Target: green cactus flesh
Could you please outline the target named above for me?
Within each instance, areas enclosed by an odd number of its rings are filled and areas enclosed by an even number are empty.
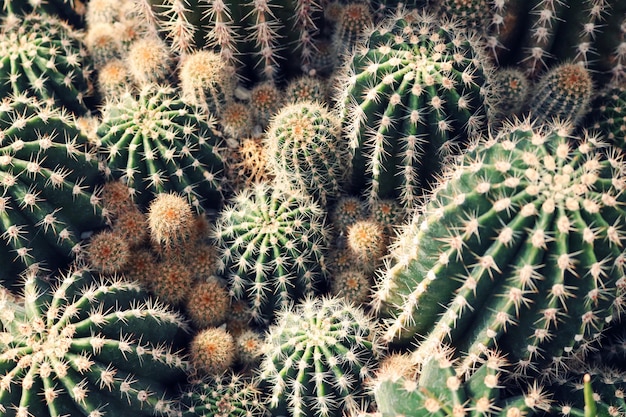
[[[136,284],[117,279],[106,279],[95,276],[88,270],[77,267],[62,275],[57,283],[52,284],[31,273],[24,275],[23,302],[0,301],[2,308],[0,342],[0,417],[15,416],[121,416],[125,415],[150,416],[159,413],[165,414],[171,409],[172,398],[167,391],[168,386],[184,378],[187,362],[173,349],[175,341],[186,327],[180,315],[147,298]]]
[[[617,149],[605,148],[597,138],[589,136],[570,138],[571,126],[563,124],[535,128],[527,121],[504,127],[497,137],[480,142],[456,165],[395,242],[391,260],[380,276],[374,304],[386,318],[385,339],[405,343],[416,339],[420,341],[420,354],[427,355],[430,347],[444,342],[477,356],[487,347],[497,345],[515,365],[515,373],[521,377],[540,371],[559,373],[566,357],[577,348],[587,346],[623,307],[625,285],[623,248],[625,233],[624,191],[626,166],[622,155]]]

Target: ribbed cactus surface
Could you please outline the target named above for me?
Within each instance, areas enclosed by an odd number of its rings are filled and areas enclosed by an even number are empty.
[[[239,192],[228,207],[224,208],[217,219],[214,229],[214,237],[220,250],[222,264],[220,268],[229,281],[231,294],[236,298],[245,300],[251,308],[254,322],[264,324],[270,323],[279,310],[325,286],[326,277],[325,252],[328,245],[328,232],[322,208],[309,197],[299,192],[287,191],[284,186],[272,186],[267,183],[257,183]]]
[[[0,416],[85,416],[124,415],[149,416],[168,413],[172,405],[172,397],[166,388],[185,377],[186,361],[173,347],[185,325],[180,315],[147,298],[136,284],[117,279],[103,279],[82,268],[77,267],[70,270],[59,278],[58,283],[52,284],[33,274],[25,275],[22,301],[0,300],[2,307],[0,341]]]
[[[356,411],[367,398],[362,382],[369,377],[376,364],[380,348],[377,341],[374,321],[361,310],[340,298],[323,298],[308,298],[294,307],[281,311],[275,325],[270,327],[263,350],[264,354],[260,369],[261,385],[267,387],[267,405],[273,415],[287,415],[293,417],[338,417]]]
[[[395,242],[391,260],[382,273],[375,297],[375,305],[386,318],[385,339],[406,342],[419,339],[418,355],[427,356],[430,349],[443,341],[477,358],[486,347],[498,346],[515,365],[515,376],[562,371],[563,361],[577,348],[585,348],[620,311],[624,301],[624,245],[625,233],[624,188],[626,184],[624,157],[618,150],[604,147],[601,141],[589,135],[571,137],[571,125],[561,124],[539,128],[523,121],[506,126],[498,135],[481,141],[455,166]]]
[[[593,129],[597,129],[613,145],[622,149],[626,149],[626,84],[616,84],[610,85],[599,93],[592,102],[589,119]]]
[[[104,222],[96,187],[102,180],[95,153],[87,144],[87,138],[82,134],[69,114],[25,96],[5,97],[0,103],[0,262],[0,277],[8,286],[24,268],[38,264],[46,268],[56,268],[67,262],[81,250],[81,233],[103,226]]]
[[[406,207],[412,207],[428,184],[440,172],[442,161],[448,156],[458,153],[468,141],[468,137],[485,130],[491,109],[489,86],[491,70],[478,38],[465,31],[455,21],[441,21],[434,15],[413,11],[395,14],[368,32],[343,67],[337,100],[344,122],[344,131],[352,147],[352,181],[355,192],[364,192],[369,200],[380,198],[397,198]]]
[[[101,142],[100,153],[105,160],[112,176],[117,179],[122,178],[133,191],[135,201],[145,207],[157,193],[174,192],[184,195],[197,210],[220,207],[222,196],[222,176],[223,162],[220,152],[221,140],[211,115],[203,112],[197,107],[184,103],[172,87],[155,85],[145,85],[137,96],[126,94],[104,105],[102,119],[98,129],[98,135]]]

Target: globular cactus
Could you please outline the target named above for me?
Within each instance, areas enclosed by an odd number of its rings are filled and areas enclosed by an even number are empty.
[[[510,118],[520,114],[526,106],[529,95],[531,91],[531,84],[528,78],[523,71],[515,67],[508,67],[510,68],[499,69],[494,73],[493,82],[493,86],[498,103],[496,107],[498,113],[497,117],[502,118]]]
[[[505,395],[503,380],[508,369],[505,355],[499,352],[489,351],[477,367],[469,373],[457,368],[457,359],[454,358],[453,349],[441,345],[433,354],[420,363],[414,363],[408,354],[393,354],[382,361],[379,371],[369,384],[376,400],[377,410],[376,417],[395,417],[399,416],[412,417],[454,417],[458,416],[477,417],[529,417],[550,409],[549,394],[535,386],[529,387],[524,394],[515,396]]]
[[[572,136],[572,126],[565,124],[536,127],[526,120],[505,126],[498,135],[481,141],[456,164],[393,244],[389,261],[379,278],[374,305],[386,321],[384,339],[403,344],[419,338],[420,346],[416,354],[426,358],[432,348],[443,341],[468,354],[468,360],[479,357],[486,348],[498,346],[514,365],[513,377],[562,373],[565,360],[574,352],[588,348],[607,324],[623,311],[625,283],[623,246],[626,235],[624,196],[626,164],[618,149],[606,148],[599,138],[586,134],[580,137]]]
[[[348,144],[342,138],[340,132],[340,122],[322,103],[302,101],[283,107],[271,121],[264,140],[268,159],[268,164],[277,181],[282,181],[295,189],[300,189],[311,196],[322,205],[338,196],[346,178],[346,167],[349,156]]]
[[[0,416],[34,416],[43,417],[64,415],[79,416],[125,415],[150,416],[167,413],[172,409],[174,384],[184,379],[188,363],[178,351],[186,326],[181,315],[165,308],[157,302],[148,298],[136,284],[118,279],[103,279],[82,267],[72,267],[53,284],[31,273],[25,275],[23,285],[23,298],[21,302],[7,302],[2,307],[2,331],[0,335]]]
[[[255,120],[263,129],[267,128],[268,123],[273,116],[280,111],[283,106],[284,93],[274,83],[270,81],[265,82],[257,83],[250,91],[250,100],[249,104],[251,108]]]
[[[266,183],[259,183],[243,190],[234,197],[231,205],[223,209],[216,221],[214,235],[223,263],[219,269],[229,281],[231,294],[237,299],[246,300],[251,308],[254,322],[264,324],[271,322],[277,311],[325,286],[326,277],[325,252],[328,243],[328,233],[323,210],[308,197],[300,193],[285,191],[283,187],[273,187]]]
[[[440,171],[442,162],[446,157],[458,153],[472,136],[485,130],[492,107],[489,89],[492,69],[483,53],[480,41],[453,21],[441,21],[433,15],[411,11],[405,11],[387,19],[367,33],[345,65],[340,76],[338,101],[344,129],[352,150],[352,185],[355,192],[363,192],[369,201],[381,198],[397,198],[404,207],[413,207],[424,189]]]
[[[593,100],[589,117],[589,121],[591,128],[598,131],[613,145],[626,151],[626,84],[612,84],[600,92]]]
[[[286,415],[292,417],[332,417],[345,415],[358,409],[363,402],[367,402],[368,398],[362,383],[369,378],[376,365],[380,350],[376,334],[375,322],[360,309],[340,298],[321,297],[316,299],[308,298],[301,303],[280,312],[276,324],[269,329],[263,349],[264,355],[260,368],[261,387],[267,389],[266,404],[273,415]]]
[[[86,137],[80,132],[73,119],[67,112],[39,103],[35,99],[23,96],[5,97],[0,104],[0,221],[0,279],[6,280],[5,285],[9,286],[18,274],[27,267],[38,265],[50,269],[63,266],[80,253],[82,247],[81,234],[104,226],[104,218],[97,190],[98,186],[103,180],[94,151],[88,146]]]
[[[266,411],[261,401],[261,392],[258,386],[258,381],[233,372],[228,371],[221,374],[201,378],[192,381],[184,387],[177,407],[181,417],[221,416],[236,417],[263,417]]]
[[[104,106],[98,132],[101,144],[99,151],[110,170],[111,176],[116,179],[121,178],[132,190],[134,199],[143,209],[158,193],[175,192],[184,195],[197,211],[221,207],[222,193],[222,171],[221,140],[210,114],[203,113],[199,108],[185,104],[171,87],[152,85],[142,87],[137,97],[129,93],[109,102]]]
[[[90,60],[79,34],[65,22],[51,16],[35,14],[23,16],[14,16],[3,23],[0,35],[0,96],[27,94],[32,95],[43,101],[48,101],[52,104],[63,107],[77,114],[87,114],[85,99],[90,93],[91,86],[89,81],[90,71]]]
[[[537,123],[544,123],[554,118],[562,120],[568,119],[574,125],[578,124],[589,111],[589,107],[594,90],[591,74],[584,66],[572,63],[567,63],[556,66],[541,76],[534,88],[526,109],[533,120]]]
[[[196,333],[191,342],[189,347],[190,355],[190,366],[197,375],[218,375],[224,372],[233,365],[236,359],[236,347],[234,338],[224,327],[210,327],[201,330]]]
[[[80,0],[48,0],[44,1],[36,0],[3,0],[0,15],[4,16],[11,15],[25,15],[31,13],[35,13],[43,15],[50,18],[62,20],[70,24],[76,28],[83,28],[85,21],[86,5],[86,1]]]

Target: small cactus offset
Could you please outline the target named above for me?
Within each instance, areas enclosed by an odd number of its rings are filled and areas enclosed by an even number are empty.
[[[167,390],[169,386],[184,379],[187,364],[183,357],[175,351],[175,342],[187,328],[180,315],[147,298],[136,284],[117,279],[104,279],[81,267],[73,267],[52,284],[31,273],[25,275],[23,285],[23,302],[7,302],[3,307],[0,349],[0,416],[32,416],[43,417],[65,415],[74,417],[85,416],[124,415],[149,416],[168,413],[172,408],[173,396]]]
[[[419,334],[420,344],[417,354],[427,357],[431,348],[443,342],[478,358],[485,349],[497,345],[514,365],[513,377],[562,372],[565,360],[574,352],[587,348],[623,308],[625,284],[623,247],[626,236],[624,201],[626,162],[618,149],[606,148],[598,138],[588,135],[570,138],[572,126],[565,124],[537,127],[525,120],[504,127],[497,136],[481,141],[457,163],[393,245],[391,260],[381,274],[374,304],[387,323],[384,339],[406,344]]]
[[[263,350],[264,356],[260,368],[261,387],[268,390],[266,404],[273,415],[284,415],[292,417],[339,417],[359,409],[362,404],[369,401],[362,383],[371,376],[380,353],[374,321],[361,310],[340,298],[315,298],[307,298],[302,303],[280,312],[275,325],[270,327]]]
[[[88,113],[84,99],[90,92],[91,86],[89,81],[90,65],[88,54],[78,33],[66,23],[51,16],[31,14],[22,17],[12,16],[4,21],[0,35],[0,96],[26,94],[33,95],[39,99],[65,108],[77,114]]]
[[[433,178],[438,175],[443,159],[459,152],[467,142],[467,137],[485,131],[492,107],[489,89],[492,69],[483,53],[480,41],[453,21],[440,21],[433,15],[411,11],[396,14],[368,32],[344,67],[337,99],[344,122],[344,131],[349,139],[352,152],[352,184],[355,192],[364,192],[368,200],[383,198],[397,198],[404,207],[412,207]]]
[[[342,139],[340,133],[340,122],[322,103],[304,101],[284,106],[271,121],[265,139],[268,163],[277,181],[282,181],[296,189],[300,189],[311,196],[322,205],[338,197],[346,177],[346,167],[349,156],[348,145]]]
[[[216,221],[214,229],[214,237],[220,250],[223,263],[220,268],[229,282],[231,294],[237,299],[246,300],[251,308],[254,321],[260,324],[269,324],[279,310],[325,286],[326,277],[325,252],[328,245],[329,233],[324,222],[324,211],[307,196],[297,192],[285,191],[283,187],[270,185],[266,183],[259,183],[243,190],[234,197],[231,205],[223,209]]]
[[[68,113],[40,103],[30,97],[18,96],[3,99],[0,106],[0,185],[2,191],[0,199],[0,277],[7,286],[27,267],[38,265],[47,268],[55,268],[63,266],[79,253],[82,247],[81,233],[104,226],[103,214],[96,187],[103,179],[99,170],[96,155],[87,145],[87,139],[80,131]]]
[[[122,178],[133,191],[135,201],[144,208],[157,193],[174,192],[184,195],[196,210],[220,207],[222,198],[222,170],[221,141],[210,114],[203,113],[200,108],[185,104],[171,87],[155,85],[145,85],[137,97],[127,94],[107,103],[103,109],[103,117],[98,129],[101,145],[99,150],[115,179]]]

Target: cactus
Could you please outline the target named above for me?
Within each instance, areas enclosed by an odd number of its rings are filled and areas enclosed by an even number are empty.
[[[524,72],[517,68],[513,67],[500,69],[495,72],[493,79],[494,90],[498,101],[497,108],[500,117],[504,118],[519,115],[526,106],[528,97],[531,89],[531,84]]]
[[[489,417],[533,416],[536,412],[549,410],[549,396],[538,387],[530,387],[524,395],[506,396],[503,388],[502,381],[508,365],[504,355],[498,352],[490,351],[486,353],[485,358],[475,369],[468,373],[456,368],[457,362],[451,349],[440,345],[434,353],[421,363],[414,363],[409,355],[393,354],[383,361],[377,374],[370,383],[378,409],[377,415],[381,417],[427,417],[431,416],[450,417],[456,416]]]
[[[168,388],[185,377],[187,364],[174,341],[180,339],[187,327],[181,316],[147,297],[136,284],[117,279],[104,279],[81,267],[73,267],[52,284],[31,273],[25,275],[23,285],[23,299],[21,303],[8,302],[3,306],[0,351],[0,414],[5,415],[46,417],[63,415],[80,416],[123,415],[151,416],[157,413],[165,414],[171,410],[173,400]]]
[[[233,372],[228,371],[218,375],[208,376],[195,380],[185,386],[179,402],[179,409],[182,417],[220,416],[237,417],[263,417],[265,413],[265,408],[260,401],[261,393],[258,387],[258,381]]]
[[[592,103],[592,109],[589,118],[589,122],[594,130],[598,130],[611,144],[626,151],[626,84],[612,84],[598,94]]]
[[[136,39],[129,47],[124,60],[129,74],[136,85],[140,87],[153,84],[167,84],[171,72],[173,60],[168,47],[161,39],[152,37]]]
[[[279,187],[272,187],[266,183],[259,183],[241,191],[233,199],[232,205],[222,210],[215,224],[214,237],[220,250],[223,263],[219,269],[229,281],[231,296],[248,301],[255,322],[265,324],[271,322],[277,311],[323,287],[326,279],[326,270],[324,253],[328,243],[328,234],[324,221],[324,211],[306,196],[293,192],[286,192]]]
[[[588,112],[593,92],[593,84],[590,72],[582,65],[570,63],[566,63],[556,66],[540,77],[533,91],[532,96],[529,100],[527,108],[531,116],[536,123],[544,123],[552,118],[569,119],[571,123],[577,125]]]
[[[221,327],[211,327],[199,331],[193,338],[190,344],[190,364],[194,371],[199,375],[217,375],[223,373],[234,364],[236,357],[236,345],[233,337],[228,331]]]
[[[185,310],[193,325],[198,329],[202,329],[220,325],[224,323],[229,313],[230,305],[230,299],[227,289],[214,277],[210,277],[205,280],[194,283],[185,302]]]
[[[107,230],[94,235],[89,242],[86,250],[87,262],[93,269],[104,274],[113,274],[122,272],[129,261],[131,254],[130,248],[126,240],[124,235]]]
[[[110,169],[113,179],[123,179],[132,190],[135,201],[144,209],[157,193],[177,192],[185,196],[197,211],[221,207],[222,193],[222,174],[223,164],[220,152],[221,142],[211,116],[181,101],[172,88],[163,86],[149,85],[142,88],[137,98],[129,93],[104,105],[102,120],[97,130],[101,141],[100,152]]]
[[[69,25],[51,16],[32,14],[21,17],[14,16],[3,23],[0,37],[0,96],[28,94],[36,97],[42,101],[47,101],[58,106],[62,106],[76,114],[84,114],[88,112],[84,102],[91,89],[89,80],[90,64],[87,52],[80,37]]]
[[[625,214],[623,205],[626,167],[623,156],[616,148],[605,148],[601,140],[588,134],[571,138],[572,126],[567,124],[535,126],[526,120],[505,126],[498,135],[481,141],[457,163],[393,244],[391,258],[380,275],[373,305],[386,319],[385,340],[404,344],[419,334],[420,346],[416,354],[427,358],[432,347],[444,342],[467,354],[469,359],[496,345],[506,354],[515,367],[513,377],[562,373],[564,361],[579,349],[587,348],[624,307],[624,264]]]
[[[1,16],[12,15],[24,15],[34,13],[45,15],[45,18],[58,19],[66,22],[77,28],[81,28],[85,22],[85,16],[86,10],[85,1],[81,0],[48,0],[44,1],[30,0],[3,0],[0,12]]]
[[[483,55],[480,41],[451,21],[440,21],[433,15],[411,11],[396,14],[368,32],[342,70],[338,101],[340,112],[343,116],[345,134],[349,138],[352,151],[352,185],[355,192],[364,192],[369,201],[381,198],[397,198],[404,207],[413,207],[422,191],[440,171],[442,162],[447,156],[458,153],[468,141],[467,137],[484,131],[492,108],[489,89],[492,68]]]
[[[178,195],[173,193],[163,193],[157,195],[155,199],[150,203],[148,213],[148,223],[150,238],[154,244],[167,250],[180,249],[191,237],[194,221],[192,208],[184,197]]]
[[[37,265],[53,268],[62,267],[81,251],[81,233],[104,226],[103,214],[96,189],[102,180],[95,154],[87,145],[87,139],[76,126],[72,117],[65,111],[55,109],[24,96],[4,97],[0,104],[0,177],[2,191],[0,202],[0,250],[0,280],[7,280],[4,285],[10,286],[17,275],[27,267]]]
[[[307,298],[300,304],[280,312],[276,324],[269,329],[263,349],[264,357],[260,366],[261,387],[268,389],[266,404],[273,415],[287,415],[291,417],[326,417],[341,416],[357,409],[361,402],[368,401],[362,385],[375,367],[380,348],[377,341],[374,321],[361,310],[338,298],[321,297],[317,299]]]
[[[373,17],[370,11],[370,4],[365,2],[357,2],[355,3],[349,3],[342,5],[335,27],[332,37],[332,42],[336,56],[342,56],[349,53],[366,30],[373,25]]]
[[[272,119],[266,135],[265,142],[269,166],[278,181],[283,181],[296,189],[300,189],[312,196],[322,205],[338,196],[346,176],[346,163],[348,159],[348,147],[340,135],[340,122],[323,104],[312,102],[301,101],[286,106]]]
[[[283,93],[273,82],[267,81],[265,82],[257,83],[250,91],[250,106],[255,119],[265,130],[270,120],[283,106]]]
[[[299,101],[322,102],[325,98],[325,88],[321,80],[321,79],[309,76],[303,76],[293,80],[286,86],[285,93],[286,101],[289,103],[294,103]]]
[[[350,226],[356,222],[365,219],[365,206],[359,198],[355,196],[343,195],[336,200],[330,210],[329,217],[336,232],[340,234],[345,234]]]

